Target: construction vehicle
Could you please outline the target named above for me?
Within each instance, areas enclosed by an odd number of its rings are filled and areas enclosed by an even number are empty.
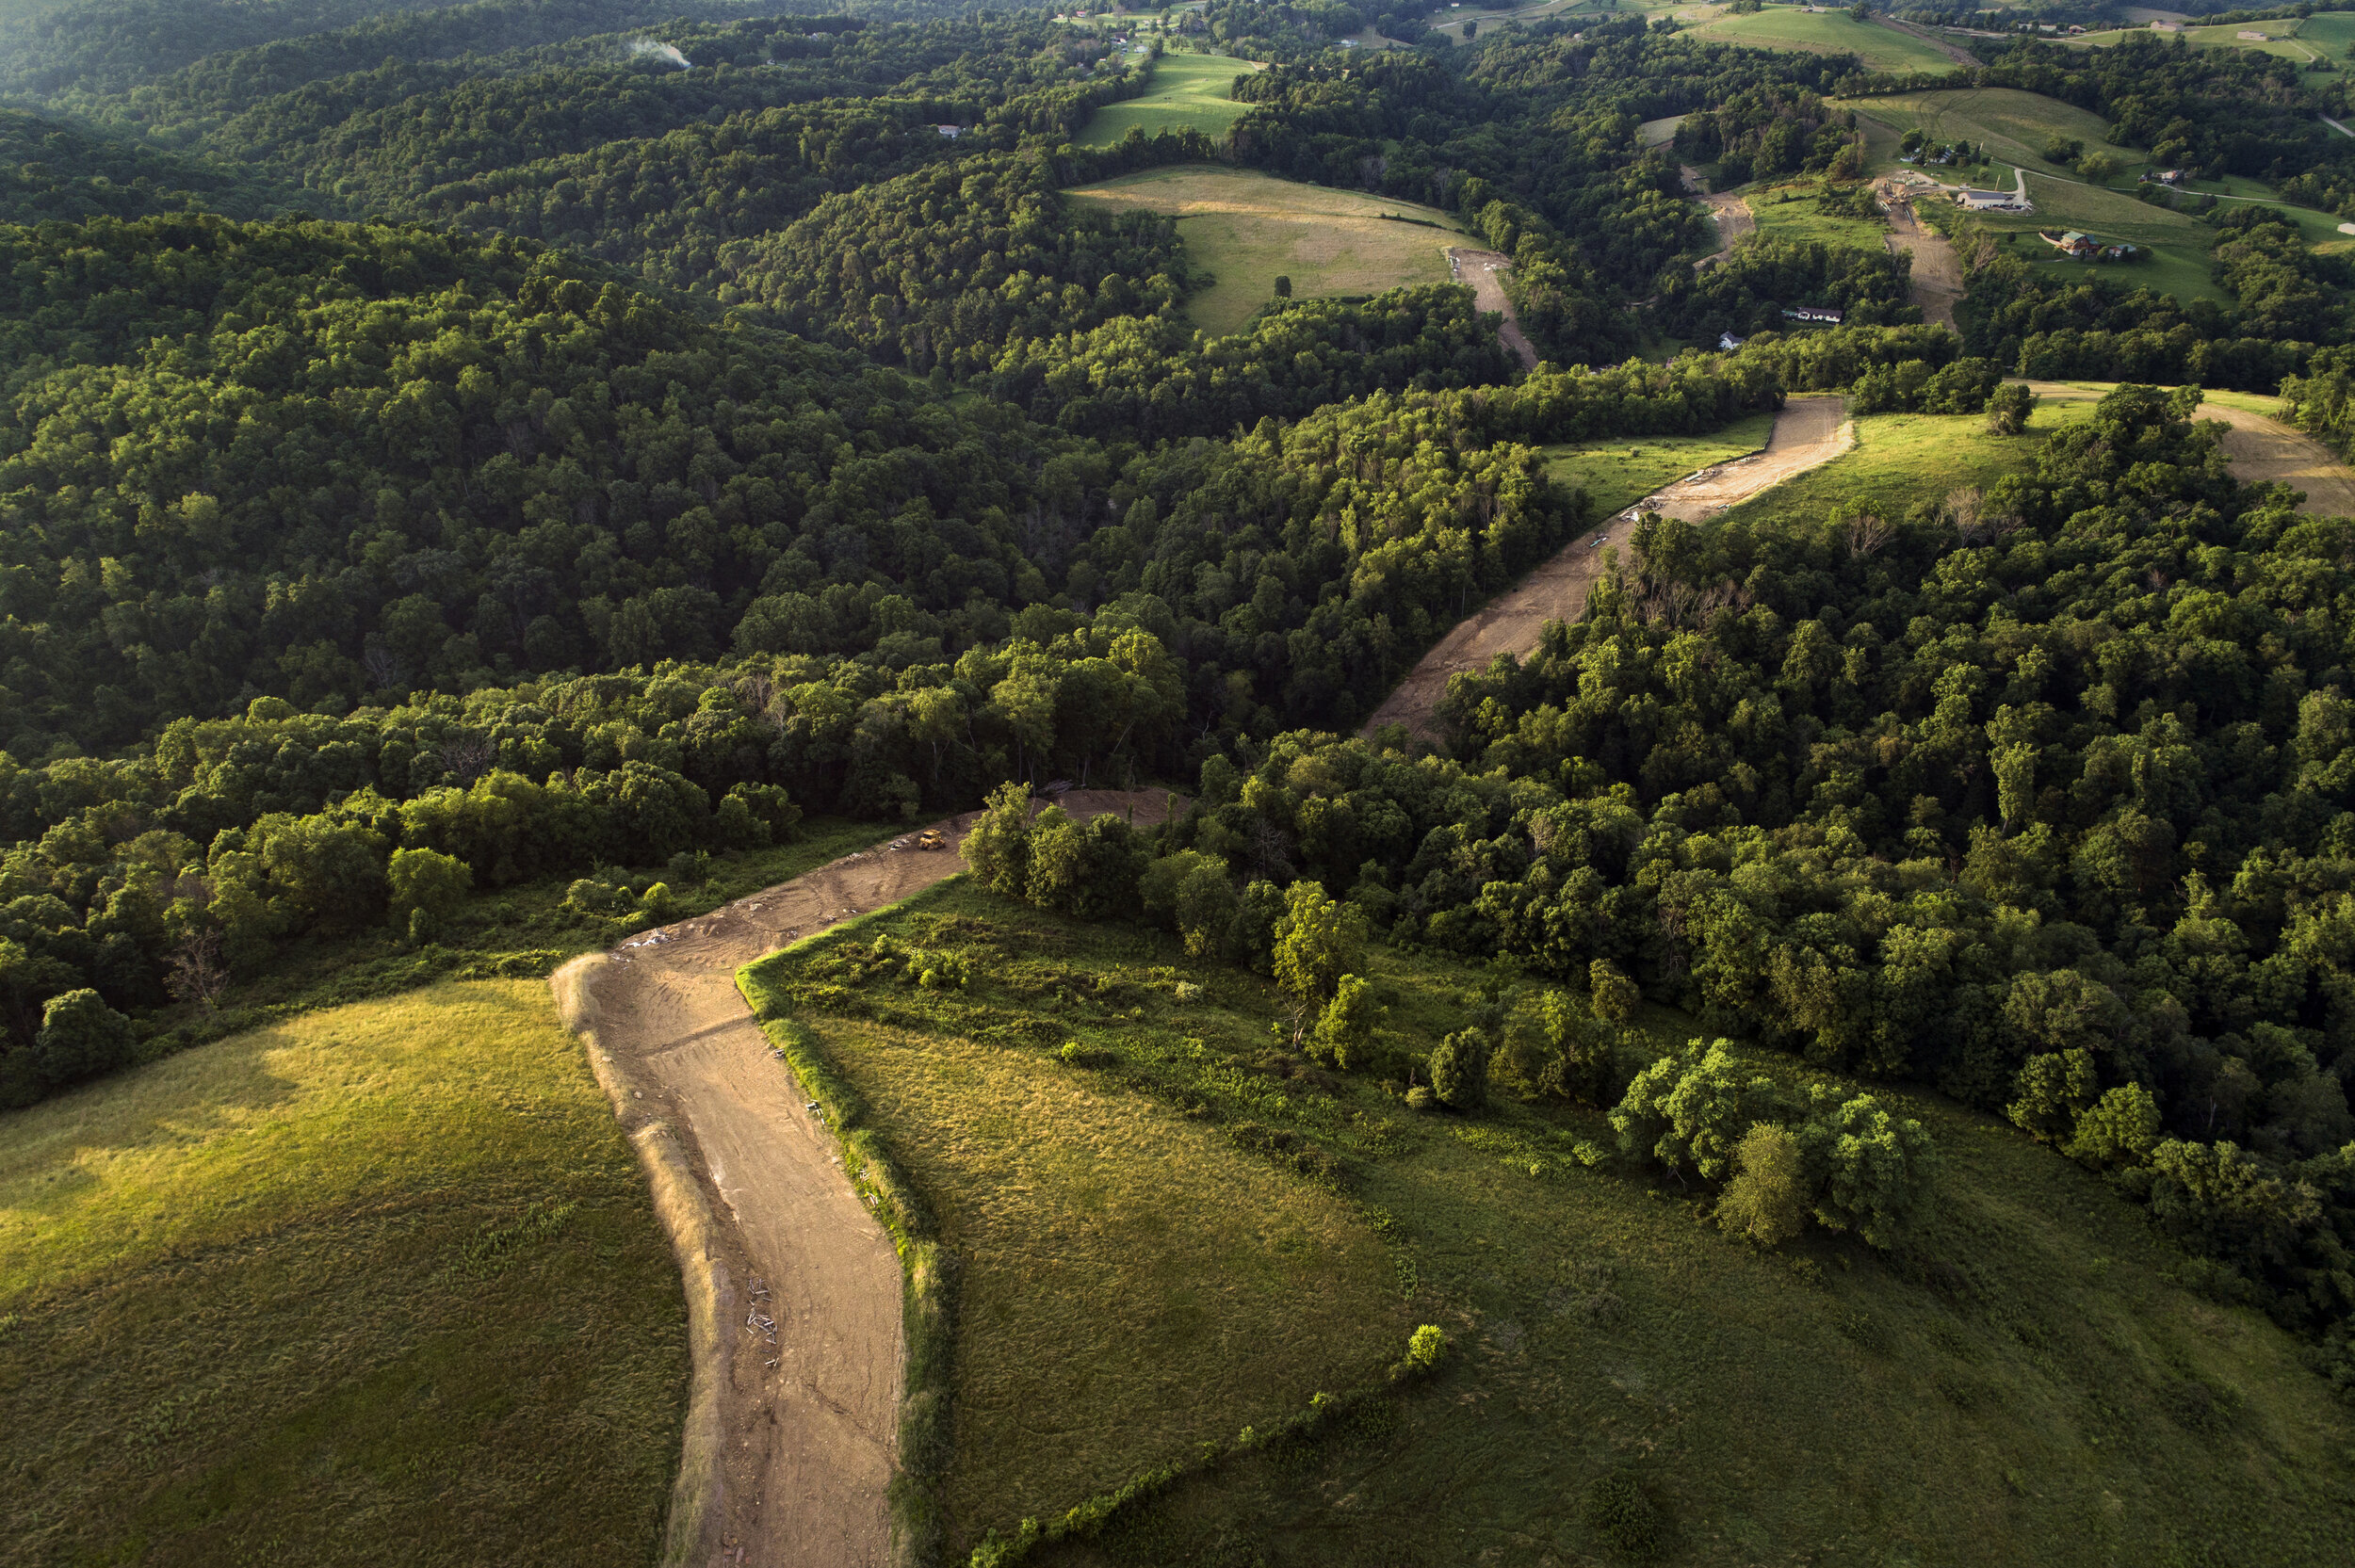
[[[928,851],[943,849],[947,847],[948,841],[945,834],[939,829],[926,829],[918,835],[914,846],[917,849]]]

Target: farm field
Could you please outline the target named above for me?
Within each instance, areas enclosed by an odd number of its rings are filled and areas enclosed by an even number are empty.
[[[1141,97],[1099,106],[1078,139],[1080,146],[1106,147],[1120,141],[1133,126],[1149,137],[1165,131],[1198,130],[1214,139],[1222,137],[1247,106],[1227,96],[1235,75],[1259,69],[1251,63],[1226,57],[1193,54],[1163,54],[1154,64],[1149,91]]]
[[[1931,45],[1891,28],[1855,21],[1843,12],[1806,12],[1780,6],[1744,15],[1726,14],[1699,24],[1690,30],[1697,39],[1759,48],[1856,55],[1867,69],[1897,72],[1951,70],[1955,62]]]
[[[193,1562],[644,1564],[654,1558],[676,1454],[688,1372],[682,1287],[637,1166],[576,1041],[559,1026],[544,981],[450,983],[240,1035],[0,1118],[0,1472],[14,1478],[0,1563]]]
[[[1545,447],[1551,476],[1561,482],[1586,490],[1598,517],[1608,517],[1684,475],[1763,448],[1775,419],[1769,411],[1750,415],[1708,435],[1648,437],[1640,440],[1556,445]]]
[[[1082,200],[1146,208],[1178,216],[1190,265],[1212,272],[1217,282],[1187,301],[1187,315],[1213,334],[1233,332],[1272,298],[1275,277],[1290,276],[1295,298],[1368,295],[1401,286],[1449,282],[1446,248],[1463,238],[1456,220],[1432,207],[1273,178],[1259,173],[1195,165],[1144,171],[1071,192]],[[1381,215],[1395,214],[1421,221],[1399,221]]]
[[[2355,37],[2346,26],[2346,18],[2331,17],[2334,25],[2317,28],[2312,24],[2326,19],[2273,18],[2257,22],[2185,27],[2180,35],[2160,35],[2170,38],[2180,36],[2195,48],[2230,48],[2254,51],[2302,63],[2320,57],[2343,56],[2347,42]],[[2081,47],[2112,47],[2148,29],[2126,29],[2083,35],[2063,41]],[[2266,41],[2241,38],[2242,32],[2261,32],[2269,36]]]
[[[2331,1489],[2347,1420],[2283,1335],[2256,1313],[2216,1306],[2170,1283],[2179,1257],[2097,1179],[2001,1124],[1926,1097],[1879,1091],[1931,1128],[1946,1163],[1938,1216],[1903,1257],[1823,1238],[1778,1257],[1731,1240],[1617,1161],[1583,1162],[1613,1137],[1599,1113],[1501,1104],[1477,1119],[1410,1113],[1373,1072],[1324,1074],[1270,1042],[1280,1000],[1267,981],[1183,953],[1174,938],[1064,920],[956,882],[758,971],[766,984],[806,985],[804,1010],[972,1261],[959,1334],[958,1474],[951,1483],[951,1548],[1074,1506],[1126,1470],[1194,1456],[1201,1432],[1225,1436],[1231,1450],[1087,1539],[1043,1546],[1031,1561],[1101,1563],[1227,1561],[1237,1542],[1286,1564],[1614,1559],[1584,1510],[1598,1481],[1628,1476],[1665,1519],[1680,1562],[1736,1564],[1788,1543],[1872,1542],[1876,1555],[1973,1564],[2065,1561],[2091,1520],[2118,1556],[2237,1550],[2282,1564],[2334,1561],[2346,1519]],[[1364,962],[1386,1013],[1375,1049],[1427,1050],[1502,982],[1524,1020],[1540,988],[1482,968],[1376,949]],[[1231,1451],[1238,1428],[1362,1376],[1411,1321],[1441,1323],[1457,1348],[1434,1382],[1374,1398],[1322,1437]],[[966,989],[923,991],[900,978],[908,949],[966,960]],[[1036,1227],[1050,1227],[1057,1292],[1011,1292]],[[1233,1196],[1173,1234],[1156,1218],[1205,1182]],[[2168,1416],[2195,1382],[2234,1412],[2221,1431]],[[1656,1052],[1692,1032],[1682,1017],[1655,1008],[1628,1044]],[[1744,1052],[1745,1064],[1789,1086],[1815,1077],[1786,1058]],[[1039,1364],[1080,1344],[1096,1379]],[[1286,1168],[1334,1169],[1351,1201]],[[1245,1371],[1267,1343],[1287,1347],[1275,1375]],[[1162,1254],[1204,1263],[1162,1275]]]

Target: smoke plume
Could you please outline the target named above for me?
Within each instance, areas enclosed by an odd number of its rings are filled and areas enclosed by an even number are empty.
[[[691,62],[674,46],[644,39],[631,40],[628,46],[630,54],[636,57],[653,57],[685,70],[692,70]]]

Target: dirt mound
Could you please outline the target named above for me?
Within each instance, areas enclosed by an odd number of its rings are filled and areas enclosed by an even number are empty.
[[[679,1188],[681,1168],[702,1200],[671,1201],[660,1209],[688,1273],[691,1314],[717,1326],[716,1337],[695,1334],[697,1367],[669,1560],[841,1568],[885,1563],[889,1543],[886,1510],[901,1367],[900,1267],[888,1238],[845,1178],[832,1135],[810,1110],[735,989],[736,970],[777,946],[911,896],[963,868],[957,847],[974,814],[941,823],[949,848],[919,850],[916,833],[842,859],[700,917],[642,934],[560,972],[557,989],[566,1018],[588,1038],[593,1060],[658,1184]],[[1073,816],[1118,813],[1142,827],[1184,804],[1167,792],[1087,790],[1059,797]]]
[[[1742,238],[1756,232],[1756,217],[1744,199],[1736,194],[1703,194],[1700,199],[1709,209],[1721,242],[1721,249],[1693,263],[1697,273],[1727,259],[1735,244]]]
[[[1403,721],[1413,736],[1436,740],[1435,711],[1453,674],[1484,667],[1499,654],[1523,655],[1536,648],[1547,622],[1577,619],[1603,568],[1604,546],[1614,530],[1646,509],[1695,522],[1844,452],[1854,442],[1853,427],[1843,420],[1844,405],[1838,397],[1792,398],[1778,414],[1767,447],[1756,454],[1693,474],[1623,511],[1578,540],[1456,627],[1429,651],[1369,719],[1361,732],[1370,736],[1383,725]]]

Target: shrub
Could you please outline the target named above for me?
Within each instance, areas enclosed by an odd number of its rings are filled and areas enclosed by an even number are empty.
[[[1425,1372],[1434,1368],[1445,1356],[1450,1347],[1445,1332],[1437,1325],[1425,1324],[1417,1327],[1408,1337],[1405,1356],[1401,1364],[1402,1369],[1412,1372]]]
[[[1434,1094],[1439,1102],[1457,1111],[1471,1112],[1485,1107],[1486,1103],[1488,1068],[1493,1049],[1484,1030],[1473,1027],[1447,1036],[1430,1059],[1429,1068]]]
[[[1665,1543],[1665,1526],[1658,1510],[1632,1476],[1616,1474],[1600,1479],[1590,1487],[1582,1511],[1584,1523],[1603,1543],[1619,1555],[1632,1560],[1648,1560],[1659,1556]]]
[[[1324,1010],[1311,1035],[1308,1046],[1310,1056],[1319,1062],[1346,1071],[1362,1068],[1369,1059],[1376,1010],[1371,984],[1354,974],[1341,976],[1332,1001]]]
[[[415,932],[419,928],[418,916],[424,916],[424,927],[430,934],[459,911],[472,888],[472,870],[466,862],[429,848],[395,850],[388,863],[389,897],[387,910],[395,927]]]
[[[93,989],[73,990],[48,1000],[34,1047],[34,1063],[41,1078],[54,1087],[111,1071],[131,1061],[133,1030],[129,1019],[108,1008]]]

